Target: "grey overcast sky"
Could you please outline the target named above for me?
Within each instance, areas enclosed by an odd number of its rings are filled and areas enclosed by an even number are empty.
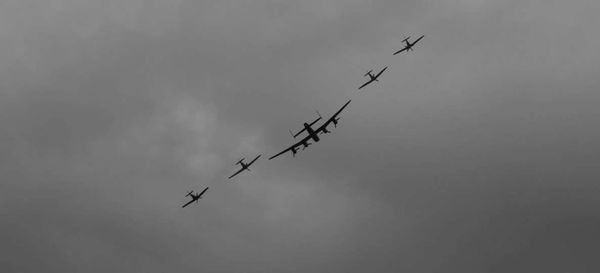
[[[369,1],[347,0],[223,0],[213,1],[169,0],[8,0],[0,2],[0,259],[1,272],[243,272],[600,272],[600,33],[600,1],[508,0]],[[289,154],[268,162],[266,158],[293,143],[287,129],[300,129],[302,122],[315,118],[315,109],[328,116],[348,99],[352,99],[335,131],[293,159]],[[238,158],[264,154],[251,170],[227,181]],[[357,92],[366,70],[390,66],[380,81]],[[410,53],[392,56],[405,36],[427,35]],[[188,190],[200,190],[209,185],[210,189],[199,203],[181,210]]]

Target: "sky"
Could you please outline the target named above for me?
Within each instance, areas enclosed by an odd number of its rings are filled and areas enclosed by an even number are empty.
[[[301,1],[268,0],[172,1],[130,0],[9,0],[0,2],[0,202],[0,264],[5,272],[518,272],[599,272],[600,230],[600,56],[599,1],[486,0],[402,1],[311,0]],[[315,118],[316,109],[327,118],[348,100],[352,99],[332,133],[294,158],[287,154],[270,161],[265,159],[294,143],[288,132]],[[379,81],[359,91],[365,71],[389,67]],[[249,171],[227,180],[239,167],[233,165],[242,157],[250,158],[263,155]],[[394,55],[406,36],[418,37],[426,35],[410,52]],[[208,188],[202,200],[183,209],[187,191]]]

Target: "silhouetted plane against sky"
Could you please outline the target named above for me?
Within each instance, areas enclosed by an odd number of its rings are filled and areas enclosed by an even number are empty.
[[[303,132],[306,131],[306,127],[303,128],[303,129],[298,132],[294,134],[291,130],[289,130],[290,134],[295,138]],[[317,118],[312,122],[309,125],[308,123],[309,127],[314,125],[317,122],[322,119],[322,118],[319,112],[317,111],[318,118]]]
[[[358,88],[359,90],[369,84],[374,81],[379,81],[378,78],[388,67],[386,67],[382,69],[378,74],[374,75],[371,74],[372,70],[369,71],[364,75],[365,77],[368,76],[370,77],[370,80]]]
[[[242,161],[246,158],[244,158],[240,159],[236,164],[236,165],[240,164],[242,168],[228,178],[230,179],[245,170],[251,171],[250,170],[248,167],[254,163],[261,155],[258,155],[258,156],[251,161],[252,162],[247,163],[247,164]]]
[[[189,196],[193,199],[189,201],[189,202],[182,206],[182,208],[184,208],[190,204],[196,201],[197,202],[208,189],[208,187],[206,187],[202,192],[195,195],[194,196],[193,191],[190,191],[186,196],[186,197]]]
[[[404,51],[413,50],[412,47],[424,37],[424,35],[423,35],[420,37],[412,43],[411,43],[407,40],[410,39],[410,36],[404,39],[403,42],[407,43],[406,44],[406,46],[402,49],[394,53],[393,55],[395,55]]]
[[[341,112],[352,100],[348,100],[333,116],[326,121],[319,127],[317,129],[313,129],[308,123],[304,123],[304,130],[309,134],[298,142],[294,144],[286,149],[275,155],[270,157],[269,160],[274,158],[289,151],[291,151],[294,157],[297,152],[297,148],[302,145],[304,149],[308,147],[311,144],[307,142],[312,139],[313,141],[317,142],[321,139],[318,136],[319,132],[325,134],[331,132],[327,128],[332,122],[336,128],[339,120],[338,116]]]

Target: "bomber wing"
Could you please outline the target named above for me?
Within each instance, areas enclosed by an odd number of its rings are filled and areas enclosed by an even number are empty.
[[[292,136],[295,138],[303,132],[306,131],[306,128],[302,128],[300,131],[295,134],[292,133]],[[309,123],[309,126],[312,126],[317,122],[323,118],[319,116],[320,117],[316,118],[313,122]],[[291,129],[290,132],[291,134]]]
[[[336,120],[337,116],[344,110],[351,101],[352,100],[348,100],[338,111],[324,123],[315,131],[324,131],[329,124],[335,120]]]
[[[293,150],[297,149],[298,146],[302,145],[310,139],[311,139],[311,135],[307,136],[301,140],[289,147],[277,154],[270,157],[269,160],[270,160],[289,151],[293,151]]]

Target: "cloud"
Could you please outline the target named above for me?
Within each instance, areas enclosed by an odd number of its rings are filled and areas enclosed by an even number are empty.
[[[563,271],[599,268],[592,255],[597,227],[595,190],[598,137],[597,46],[600,41],[591,27],[598,24],[593,1],[567,3],[464,1],[304,1],[169,1],[6,1],[0,10],[0,87],[0,174],[3,182],[0,194],[0,231],[9,235],[0,250],[0,261],[9,273],[43,269],[49,272],[79,271],[152,272],[204,270],[214,272],[365,272]],[[265,158],[292,143],[287,130],[295,130],[317,110],[327,116],[348,99],[353,99],[333,133],[294,158],[286,156],[270,161]],[[390,66],[381,82],[357,94],[365,69]],[[227,181],[238,158],[264,155],[249,172]],[[391,56],[406,35],[427,35],[414,51],[400,56]],[[181,210],[186,191],[211,187],[198,205]]]

